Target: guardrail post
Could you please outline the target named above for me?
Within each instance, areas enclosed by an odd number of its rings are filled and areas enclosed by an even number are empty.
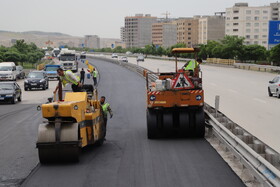
[[[215,117],[219,116],[218,115],[219,108],[220,96],[216,95],[215,98]]]

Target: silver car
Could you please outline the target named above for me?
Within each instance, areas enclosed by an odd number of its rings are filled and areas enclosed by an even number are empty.
[[[280,97],[280,75],[276,76],[272,81],[269,81],[268,90],[268,94],[270,97],[274,95],[276,95],[279,99]]]

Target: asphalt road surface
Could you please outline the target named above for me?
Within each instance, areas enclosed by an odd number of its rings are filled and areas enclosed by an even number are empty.
[[[280,128],[279,123],[280,119],[279,110],[280,99],[273,97],[269,97],[267,91],[268,81],[272,80],[277,74],[265,72],[258,72],[226,67],[222,67],[206,65],[202,65],[201,67],[203,75],[203,87],[205,91],[205,101],[212,106],[215,106],[215,96],[220,95],[220,111],[229,117],[229,118],[278,152],[280,152],[280,138],[279,134]],[[159,71],[162,72],[175,72],[175,65],[174,61],[167,61],[151,59],[145,59],[145,61],[137,63],[140,65],[155,72]],[[136,58],[128,58],[129,63],[137,64]],[[178,68],[182,67],[185,62],[178,62]],[[112,56],[103,56],[110,59]]]
[[[234,173],[218,154],[205,139],[172,139],[148,140],[146,134],[146,107],[145,82],[143,78],[128,70],[113,64],[99,60],[90,61],[98,68],[100,74],[99,95],[105,95],[112,108],[114,115],[108,122],[106,141],[102,147],[91,146],[82,150],[79,163],[43,165],[39,164],[24,182],[21,186],[61,186],[104,186],[108,187],[145,186],[143,187],[158,186],[162,187],[167,186],[235,186],[245,186],[242,182]],[[37,129],[37,123],[33,120],[33,126],[28,122],[23,121],[20,125],[27,127],[26,134],[21,134],[22,132],[18,131],[19,140],[22,135],[30,138],[20,150],[24,158],[27,151],[34,150],[28,154],[36,158],[37,154],[34,149],[35,145],[35,133],[31,134]],[[18,116],[34,116],[31,112],[27,112]],[[10,124],[14,121],[11,119]]]

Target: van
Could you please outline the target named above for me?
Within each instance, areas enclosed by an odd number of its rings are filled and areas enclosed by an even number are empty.
[[[14,62],[1,62],[0,65],[0,80],[9,80],[16,81],[17,72],[16,70],[16,66]]]

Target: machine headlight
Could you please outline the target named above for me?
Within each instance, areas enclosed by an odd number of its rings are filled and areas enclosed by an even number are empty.
[[[45,82],[45,79],[41,79],[40,81],[41,83]]]

